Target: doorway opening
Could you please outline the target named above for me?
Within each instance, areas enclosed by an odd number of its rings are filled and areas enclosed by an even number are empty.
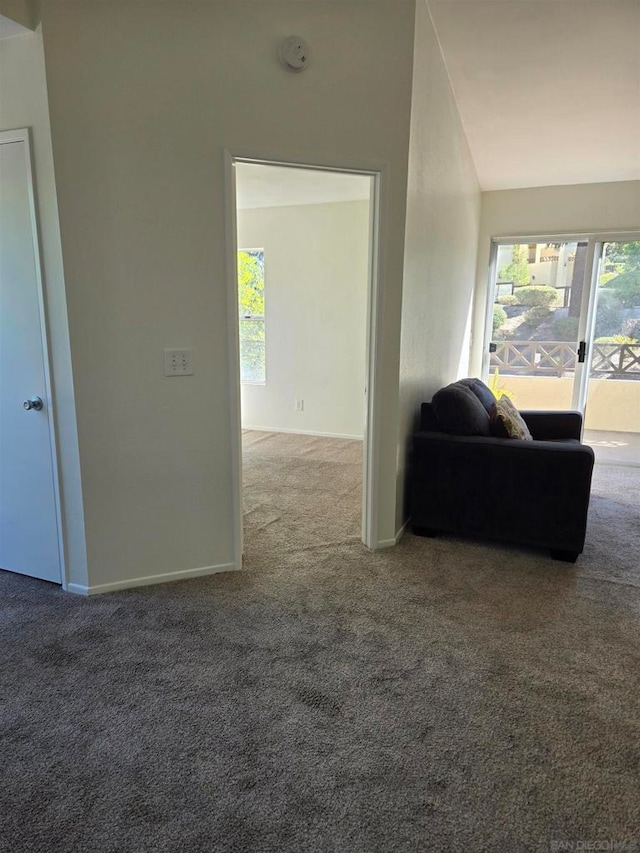
[[[378,173],[230,157],[228,163],[230,205],[229,266],[237,271],[230,301],[230,321],[237,331],[231,353],[232,381],[237,397],[235,426],[237,491],[236,497],[238,555],[255,548],[283,551],[311,549],[347,541],[362,541],[369,547],[376,547],[376,429],[374,411],[378,289],[377,278]]]
[[[493,243],[484,368],[488,381],[495,389],[508,392],[519,409],[578,409],[584,414],[584,440],[593,446],[598,462],[640,465],[640,241],[637,234],[616,235],[587,235],[575,238],[504,239]]]

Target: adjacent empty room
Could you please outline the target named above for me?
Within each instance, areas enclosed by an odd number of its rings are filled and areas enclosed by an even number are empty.
[[[242,430],[242,467],[245,565],[250,564],[253,553],[283,554],[361,538],[363,534],[363,444],[365,437],[369,307],[371,284],[371,177],[366,175],[253,163],[235,164],[237,208],[239,368]]]

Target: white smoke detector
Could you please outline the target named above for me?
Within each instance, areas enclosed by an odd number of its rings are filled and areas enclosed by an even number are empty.
[[[279,50],[279,58],[282,65],[290,71],[299,72],[306,68],[308,61],[308,54],[307,45],[304,39],[298,36],[289,36],[280,43]]]

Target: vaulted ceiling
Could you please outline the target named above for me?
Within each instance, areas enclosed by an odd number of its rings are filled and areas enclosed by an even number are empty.
[[[640,179],[640,0],[428,0],[482,189],[488,190],[508,188]]]

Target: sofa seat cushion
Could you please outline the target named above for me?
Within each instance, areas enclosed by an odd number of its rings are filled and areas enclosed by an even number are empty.
[[[516,408],[508,397],[503,396],[492,405],[490,412],[490,424],[491,434],[497,437],[513,439],[532,440],[532,436],[524,420]]]
[[[462,380],[444,387],[435,394],[432,401],[433,410],[439,425],[442,431],[451,435],[470,436],[491,436],[489,411],[476,392],[475,383],[479,383],[491,395],[491,391],[478,380]]]

